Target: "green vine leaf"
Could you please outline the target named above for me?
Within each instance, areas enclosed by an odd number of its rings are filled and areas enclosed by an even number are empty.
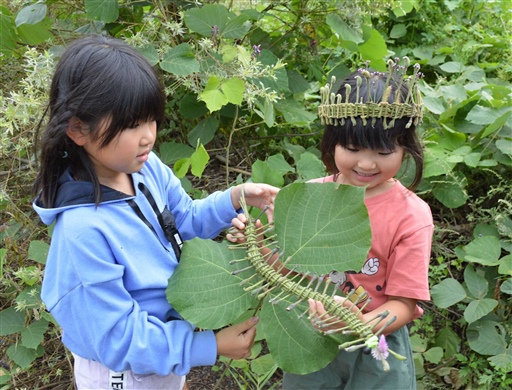
[[[27,6],[20,10],[16,17],[15,22],[16,28],[24,24],[28,24],[32,25],[41,22],[46,16],[47,11],[47,7],[45,3],[40,2]]]
[[[224,30],[228,20],[229,11],[224,5],[207,4],[200,8],[195,8],[187,10],[184,17],[185,23],[190,30],[198,33],[206,37],[211,37],[213,26],[217,26],[220,33]]]
[[[222,91],[226,97],[228,102],[237,105],[241,105],[243,98],[243,94],[245,90],[245,85],[243,80],[236,78],[232,78],[222,83],[220,87]]]
[[[118,0],[85,0],[85,7],[88,17],[92,20],[102,21],[107,23],[116,21],[119,15],[119,9]]]
[[[195,72],[198,72],[200,67],[198,62],[188,43],[183,43],[179,45],[171,48],[165,53],[162,61],[160,63],[160,67],[165,71],[180,76],[188,76]]]
[[[210,112],[218,111],[225,105],[228,103],[228,99],[224,93],[219,89],[221,83],[220,79],[216,76],[212,75],[209,78],[204,90],[200,95],[200,99],[205,102]]]

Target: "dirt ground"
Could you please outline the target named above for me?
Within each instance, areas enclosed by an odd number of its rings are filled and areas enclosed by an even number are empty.
[[[221,371],[214,372],[211,367],[197,367],[192,369],[190,373],[187,376],[187,383],[189,387],[189,390],[213,390],[217,384],[216,390],[240,390],[241,388],[235,380],[231,376],[225,375],[218,384],[221,375]],[[282,377],[280,372],[277,372],[271,379],[262,389],[270,389],[271,387],[276,390],[280,390]],[[247,389],[255,389],[255,387],[250,387]]]

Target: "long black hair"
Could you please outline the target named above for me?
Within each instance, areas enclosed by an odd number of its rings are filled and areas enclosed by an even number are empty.
[[[322,160],[328,171],[334,174],[338,173],[334,158],[336,146],[349,147],[357,149],[363,149],[393,151],[398,146],[403,147],[405,155],[412,157],[415,165],[415,176],[408,188],[415,191],[421,180],[423,172],[423,150],[414,123],[407,127],[410,117],[395,119],[392,126],[384,129],[384,120],[387,124],[392,120],[388,118],[368,118],[364,120],[360,117],[355,117],[353,122],[351,118],[346,118],[344,124],[332,125],[326,125],[321,145]],[[396,92],[400,84],[395,78],[391,77],[388,82],[389,75],[371,71],[371,78],[361,77],[362,81],[359,90],[359,103],[366,103],[369,97],[372,102],[381,102],[385,93],[389,95],[387,103],[394,103]],[[358,71],[343,80],[337,93],[343,97],[341,101],[346,102],[346,84],[350,85],[351,89],[348,98],[348,103],[356,103],[357,80],[356,76],[361,75]],[[401,102],[405,101],[409,91],[405,83],[401,83],[399,96]],[[391,85],[391,93],[385,89]]]
[[[34,185],[34,191],[38,197],[38,202],[44,207],[53,207],[56,197],[59,179],[66,169],[70,168],[73,176],[77,180],[93,182],[96,205],[101,201],[101,188],[95,171],[87,153],[83,148],[75,144],[66,134],[71,119],[76,118],[86,126],[92,139],[100,140],[100,147],[105,147],[123,130],[134,127],[137,123],[155,120],[159,126],[164,117],[165,98],[159,78],[149,63],[134,49],[122,41],[104,36],[89,36],[73,41],[67,48],[58,62],[53,77],[49,97],[49,103],[43,119],[49,111],[48,122],[40,140],[40,170]],[[100,127],[107,124],[106,130],[99,135]]]

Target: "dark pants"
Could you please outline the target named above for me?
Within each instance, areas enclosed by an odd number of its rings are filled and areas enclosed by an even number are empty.
[[[390,349],[408,359],[399,360],[389,353],[387,360],[390,366],[390,371],[383,371],[382,362],[377,360],[370,354],[364,354],[362,348],[352,352],[341,351],[331,363],[319,371],[304,375],[284,373],[283,390],[357,390],[383,389],[398,390],[412,390],[416,389],[415,369],[407,326],[385,337]]]

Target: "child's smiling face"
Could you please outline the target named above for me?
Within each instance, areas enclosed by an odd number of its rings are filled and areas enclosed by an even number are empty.
[[[389,184],[388,181],[396,175],[401,167],[404,151],[402,147],[398,146],[392,151],[364,149],[358,149],[350,147],[345,148],[340,145],[336,146],[334,159],[339,175],[338,182],[355,186],[367,186],[367,196],[370,191],[373,196],[386,190]]]

